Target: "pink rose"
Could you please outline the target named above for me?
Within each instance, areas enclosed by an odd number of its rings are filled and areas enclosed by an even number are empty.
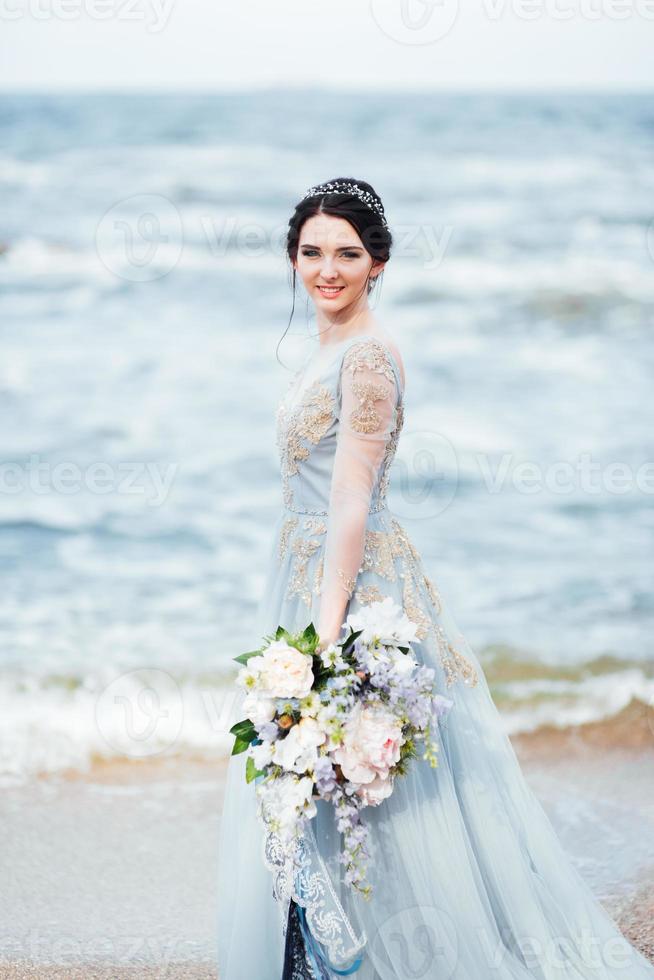
[[[401,726],[395,716],[382,706],[378,705],[364,707],[358,702],[353,709],[346,723],[343,742],[333,753],[333,758],[340,766],[346,779],[356,783],[371,783],[378,776],[384,778],[388,775],[389,769],[399,761],[402,742]]]
[[[372,782],[359,787],[357,794],[362,800],[365,805],[378,805],[385,799],[391,795],[393,788],[393,778],[390,776],[383,777],[378,775]]]
[[[281,641],[274,641],[262,654],[263,662],[260,673],[260,677],[265,693],[271,698],[302,698],[309,694],[314,682],[314,675],[312,669],[312,657],[303,653]]]

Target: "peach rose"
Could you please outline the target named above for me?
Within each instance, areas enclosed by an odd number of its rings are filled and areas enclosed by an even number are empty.
[[[389,769],[399,761],[402,742],[402,734],[401,727],[395,716],[382,706],[378,705],[363,706],[358,702],[353,709],[346,724],[343,742],[332,754],[335,762],[339,764],[345,777],[352,782],[369,784],[379,776],[384,778],[388,775]]]
[[[390,776],[383,777],[378,774],[373,781],[359,787],[357,794],[362,800],[365,805],[378,805],[385,799],[391,795],[393,788],[393,778]]]
[[[261,682],[268,696],[274,698],[301,698],[306,696],[310,691],[314,682],[314,675],[312,669],[312,658],[280,640],[272,643],[264,652],[262,656],[264,661],[261,670]]]

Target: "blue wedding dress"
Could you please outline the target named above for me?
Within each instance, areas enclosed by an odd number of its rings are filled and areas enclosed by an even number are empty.
[[[385,502],[389,473],[403,421],[403,384],[394,345],[381,335],[366,334],[320,347],[294,376],[278,408],[277,427],[284,504],[272,533],[267,582],[252,631],[252,649],[280,625],[294,632],[313,622],[324,637],[362,605],[390,595],[417,625],[416,657],[435,670],[439,692],[454,701],[449,713],[440,719],[438,767],[416,759],[388,799],[361,812],[371,831],[367,878],[373,889],[370,901],[341,883],[340,840],[330,804],[317,800],[317,813],[303,841],[297,879],[278,859],[278,850],[257,819],[254,784],[245,783],[245,753],[230,758],[220,832],[217,938],[220,980],[299,980],[347,975],[368,980],[654,980],[654,967],[627,941],[570,862],[546,814],[528,786],[490,694],[480,663],[457,628],[412,542]],[[242,718],[240,690],[235,699],[232,722]]]

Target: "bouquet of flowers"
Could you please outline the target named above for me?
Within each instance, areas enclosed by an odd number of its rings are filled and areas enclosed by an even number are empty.
[[[367,829],[361,818],[361,809],[381,804],[392,793],[395,778],[406,774],[410,760],[416,758],[421,744],[422,758],[437,766],[437,744],[433,735],[439,717],[447,713],[454,703],[434,691],[434,671],[416,661],[410,643],[416,639],[416,626],[390,597],[366,606],[346,619],[349,634],[341,642],[323,647],[312,623],[302,633],[292,634],[280,626],[274,636],[265,637],[262,648],[234,658],[243,665],[236,680],[246,693],[243,706],[246,717],[230,729],[236,740],[231,754],[247,751],[246,781],[255,781],[259,819],[289,846],[302,832],[303,823],[316,815],[316,798],[334,805],[338,829],[343,835],[344,882],[369,898],[372,890],[365,877],[365,861],[369,857]]]

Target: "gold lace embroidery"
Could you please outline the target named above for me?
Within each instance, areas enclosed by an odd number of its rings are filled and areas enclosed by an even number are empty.
[[[293,568],[290,576],[286,596],[297,595],[304,601],[307,606],[311,606],[312,595],[307,580],[307,568],[309,560],[321,545],[319,540],[297,536],[292,540],[291,551],[294,556]]]
[[[442,626],[434,620],[432,616],[427,617],[419,602],[415,585],[416,581],[422,584],[436,614],[441,612],[441,603],[439,594],[425,573],[420,555],[404,529],[394,517],[391,521],[393,529],[393,551],[396,556],[401,557],[403,565],[404,587],[403,604],[409,617],[417,623],[420,629],[424,629],[428,621],[427,631],[432,630],[437,640],[441,664],[446,676],[446,683],[449,688],[456,680],[459,673],[466,685],[475,686],[478,681],[477,671],[473,665],[449,640]]]
[[[404,407],[401,400],[396,408],[396,420],[394,429],[387,443],[380,468],[379,491],[378,490],[379,499],[383,501],[386,496],[388,488],[390,476],[390,469],[396,454],[400,433],[402,429],[404,420]]]
[[[366,369],[380,373],[394,386],[398,383],[389,352],[381,342],[375,338],[368,338],[352,345],[346,352],[343,362],[343,368],[352,372],[353,382],[356,372]],[[394,428],[388,440],[379,470],[377,497],[383,503],[387,492],[390,476],[390,468],[395,456],[404,418],[403,400],[400,393],[395,408],[396,413]],[[370,399],[366,399],[365,404],[351,416],[350,423],[357,431],[366,432],[378,431],[380,420]]]
[[[368,338],[352,345],[346,352],[343,362],[343,368],[351,371],[354,376],[355,371],[367,369],[383,374],[391,384],[396,384],[396,379],[388,352],[383,344],[375,338]]]
[[[362,567],[364,571],[372,571],[384,578],[394,582],[397,578],[394,560],[393,538],[388,532],[382,531],[366,530],[364,540],[364,549]]]
[[[438,591],[427,575],[425,574],[423,577],[424,584],[428,595],[437,612],[440,613],[442,609],[440,593]]]
[[[299,595],[307,605],[311,605],[311,593],[320,594],[323,573],[324,555],[320,556],[314,575],[313,587],[308,584],[308,562],[323,543],[314,537],[301,535],[294,536],[289,546],[289,540],[298,527],[299,519],[296,515],[285,519],[280,533],[279,548],[280,562],[289,549],[294,558],[286,590],[286,596]],[[318,516],[311,515],[306,517],[302,523],[302,529],[312,535],[325,535],[327,530],[327,522]]]
[[[316,380],[307,389],[298,405],[288,412],[284,400],[280,403],[277,413],[277,441],[280,457],[284,504],[291,508],[293,501],[293,494],[290,484],[290,478],[299,472],[299,463],[309,457],[311,449],[305,442],[316,445],[329,429],[335,418],[335,399],[329,388]]]
[[[478,681],[477,673],[474,667],[449,640],[440,624],[435,624],[434,628],[441,658],[441,662],[446,674],[446,681],[448,688],[457,680],[457,672],[460,672],[465,684],[472,687],[476,685]]]
[[[370,381],[358,382],[352,381],[352,387],[353,391],[359,402],[359,406],[350,413],[349,421],[352,428],[359,433],[372,433],[377,431],[381,428],[382,420],[381,415],[374,409],[374,402],[387,399],[390,393],[383,385]]]
[[[432,627],[432,622],[430,618],[422,608],[417,599],[414,585],[410,574],[404,572],[403,606],[407,616],[410,620],[416,624],[416,635],[419,640],[424,639]]]
[[[314,586],[313,588],[314,594],[319,595],[321,594],[324,569],[324,555],[321,555],[316,570],[314,581]]]
[[[349,577],[342,568],[337,568],[337,573],[342,583],[342,587],[347,593],[349,598],[351,596],[354,590],[356,582],[356,577]]]
[[[383,601],[384,597],[377,586],[373,585],[363,586],[356,591],[354,595],[354,599],[363,605],[366,605],[378,601]]]
[[[298,517],[289,517],[284,522],[280,532],[278,546],[278,555],[279,563],[281,564],[286,554],[290,535],[294,532],[298,524]]]
[[[310,516],[304,521],[303,528],[313,534],[325,534],[327,530],[327,525],[325,521],[316,516]]]

